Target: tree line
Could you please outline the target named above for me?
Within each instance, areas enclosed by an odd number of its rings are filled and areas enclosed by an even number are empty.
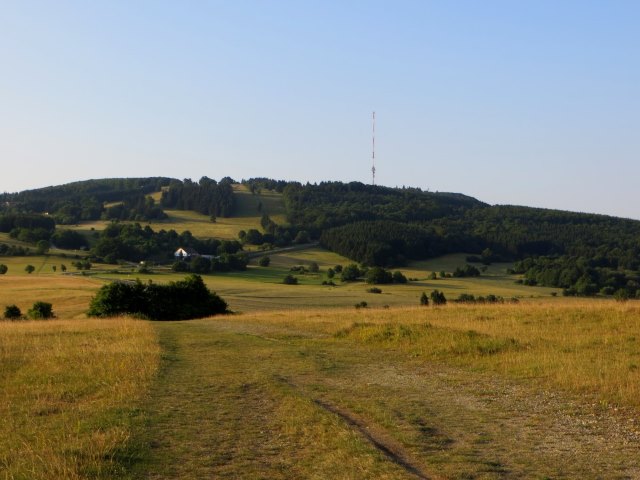
[[[232,216],[235,203],[232,185],[235,181],[227,176],[218,182],[205,176],[196,183],[189,179],[183,181],[177,180],[172,180],[166,190],[162,192],[161,207],[182,210],[189,210],[215,217],[227,217]]]
[[[54,186],[13,193],[0,194],[0,213],[39,214],[46,214],[58,224],[74,224],[82,221],[99,220],[105,212],[105,203],[129,201],[133,203],[153,192],[159,191],[170,183],[171,179],[164,177],[151,177],[147,178],[117,178],[81,181],[58,186]],[[138,212],[140,220],[146,220],[143,212]]]

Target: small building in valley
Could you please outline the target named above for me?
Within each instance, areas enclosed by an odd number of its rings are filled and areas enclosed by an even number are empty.
[[[180,247],[175,251],[174,256],[177,260],[184,260],[199,256],[198,252],[194,249],[190,247]]]

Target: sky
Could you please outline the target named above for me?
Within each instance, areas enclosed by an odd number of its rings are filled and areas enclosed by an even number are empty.
[[[633,0],[556,0],[284,1],[65,1],[0,0],[0,191],[11,192],[93,178],[167,176],[181,179],[266,177],[313,183],[328,180],[371,182],[372,112],[376,112],[376,184],[464,193],[491,204],[511,204],[608,214],[639,219],[640,133],[640,2]]]

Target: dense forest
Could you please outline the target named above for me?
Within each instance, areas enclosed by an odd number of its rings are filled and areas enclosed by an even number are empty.
[[[486,206],[480,201],[460,194],[424,192],[420,189],[406,188],[396,188],[368,185],[357,182],[346,183],[338,182],[326,182],[303,185],[293,182],[283,189],[284,201],[290,223],[305,229],[315,238],[319,237],[321,232],[329,228],[361,221],[388,220],[398,222],[412,222],[427,221],[439,218],[462,215],[466,210]]]

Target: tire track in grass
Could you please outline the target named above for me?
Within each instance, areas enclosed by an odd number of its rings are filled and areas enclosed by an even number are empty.
[[[312,401],[318,406],[328,412],[337,416],[353,429],[357,430],[359,434],[390,460],[403,468],[409,473],[421,480],[428,480],[431,479],[416,465],[409,458],[402,446],[388,438],[384,438],[381,434],[377,433],[365,422],[347,410],[318,399]]]

